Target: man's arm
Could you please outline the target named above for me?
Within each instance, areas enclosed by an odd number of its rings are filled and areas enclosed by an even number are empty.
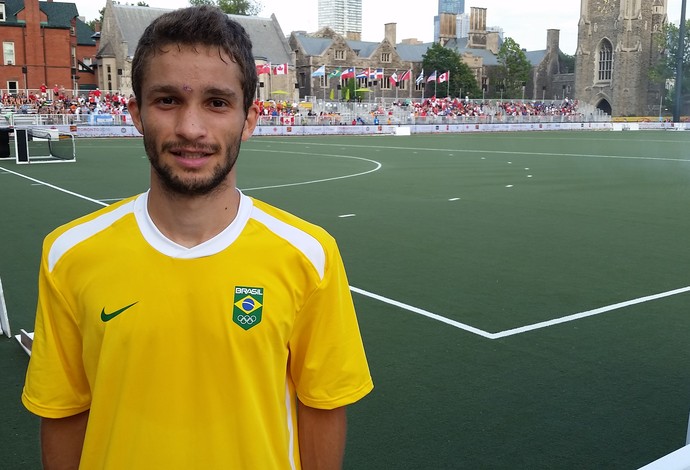
[[[341,470],[345,447],[347,423],[346,418],[346,408],[342,407],[331,410],[316,409],[309,407],[298,401],[298,429],[301,461],[303,470]]]
[[[79,466],[89,412],[88,411],[69,417],[57,419],[41,418],[41,441],[42,459],[44,470],[76,470]]]

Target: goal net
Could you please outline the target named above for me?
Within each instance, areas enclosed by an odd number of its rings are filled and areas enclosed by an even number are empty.
[[[15,128],[14,132],[15,138],[15,150],[16,160],[17,164],[30,163],[76,162],[76,152],[75,139],[73,134],[59,131],[54,129],[36,128]]]

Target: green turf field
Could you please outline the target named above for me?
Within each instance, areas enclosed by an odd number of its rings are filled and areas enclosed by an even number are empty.
[[[690,132],[519,133],[393,137],[256,138],[244,144],[239,163],[239,186],[249,195],[274,204],[325,227],[338,239],[348,272],[376,387],[370,396],[351,408],[346,469],[633,469],[648,463],[684,445],[690,408],[689,300],[690,218]],[[140,140],[78,140],[76,164],[20,165],[0,160],[0,273],[13,330],[33,329],[37,270],[41,240],[56,225],[147,188],[148,164]],[[39,468],[37,420],[22,409],[19,399],[27,358],[14,340],[0,340],[0,396],[4,418],[0,438],[5,450],[2,468]]]

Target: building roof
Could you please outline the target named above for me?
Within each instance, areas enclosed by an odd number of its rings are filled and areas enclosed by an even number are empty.
[[[45,27],[52,28],[59,28],[70,29],[72,22],[76,17],[76,27],[77,43],[80,45],[95,45],[96,41],[92,38],[94,31],[87,24],[80,19],[77,7],[74,3],[39,1],[39,7],[46,15],[48,20]],[[25,4],[24,0],[5,0],[6,19],[5,23],[11,25],[18,25],[17,14],[24,9]]]
[[[526,58],[532,66],[537,66],[543,61],[547,54],[548,50],[540,50],[536,51],[525,51]]]
[[[253,54],[255,58],[262,58],[273,63],[289,63],[291,55],[284,35],[274,16],[270,18],[243,16],[239,15],[227,15],[232,19],[236,21],[243,26],[249,35],[253,44]],[[133,57],[138,43],[146,27],[158,17],[165,13],[174,10],[147,7],[113,4],[112,7],[118,27],[122,35],[122,40],[127,43],[128,56]],[[102,35],[103,49],[98,55],[102,55],[109,45],[105,43],[106,39]]]

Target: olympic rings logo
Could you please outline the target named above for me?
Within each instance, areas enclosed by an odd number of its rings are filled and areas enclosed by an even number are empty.
[[[236,317],[236,321],[241,324],[246,325],[251,325],[258,321],[258,318],[254,315],[237,315]]]

